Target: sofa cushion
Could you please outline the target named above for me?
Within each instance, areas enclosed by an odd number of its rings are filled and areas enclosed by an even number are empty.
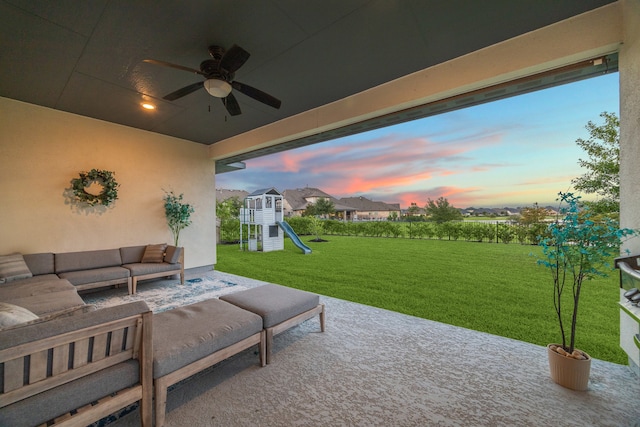
[[[4,329],[38,319],[38,316],[25,308],[12,304],[4,302],[0,302],[0,329]]]
[[[11,282],[0,286],[0,301],[12,302],[10,300],[17,297],[38,296],[46,293],[63,291],[68,290],[75,290],[74,286],[66,280],[61,279],[54,274],[48,275],[36,276],[18,281]]]
[[[164,262],[164,258],[166,247],[167,249],[167,244],[155,244],[151,245],[147,245],[144,252],[143,256],[141,260],[142,263],[160,263]]]
[[[106,267],[121,266],[122,262],[119,249],[102,250],[62,253],[57,253],[54,255],[55,259],[55,269],[56,273],[61,273],[70,271],[87,270]]]
[[[39,253],[37,254],[27,254],[23,255],[25,261],[29,269],[34,276],[38,275],[53,274],[55,273],[54,255],[53,253]]]
[[[58,276],[63,279],[67,280],[74,285],[82,285],[90,283],[112,280],[119,279],[125,279],[130,276],[130,272],[128,269],[118,266],[114,267],[109,267],[86,270],[71,271],[59,273]]]
[[[157,273],[165,271],[174,271],[180,268],[180,264],[156,263],[139,263],[135,264],[126,264],[122,266],[130,270],[132,276],[141,276],[149,274]]]
[[[77,306],[86,305],[82,299],[78,294],[78,293],[74,286],[73,289],[48,293],[44,293],[40,295],[30,296],[19,296],[11,299],[10,302],[25,308],[40,316],[57,311]]]
[[[319,302],[319,295],[275,284],[268,284],[258,287],[229,294],[219,297],[224,300],[244,309],[260,315],[264,321],[264,328],[269,328],[318,306]]]
[[[14,254],[0,256],[0,283],[5,283],[30,277],[32,277],[32,273],[25,262],[22,254],[16,253]]]
[[[153,371],[154,378],[158,378],[163,376],[250,336],[262,331],[262,320],[259,316],[217,299],[210,299],[153,315],[153,350],[154,354]]]
[[[164,261],[168,263],[174,264],[179,262],[182,254],[183,248],[169,245],[166,250],[165,254]]]
[[[43,424],[49,420],[96,401],[115,392],[139,383],[139,364],[137,360],[129,360],[123,363],[118,364],[52,389],[38,394],[0,409],[0,426],[31,426]]]
[[[140,245],[138,246],[122,247],[120,249],[122,264],[138,263],[141,262],[143,256],[147,245]]]

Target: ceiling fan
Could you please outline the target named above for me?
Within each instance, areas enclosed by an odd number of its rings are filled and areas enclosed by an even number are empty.
[[[227,50],[219,46],[209,46],[209,53],[212,58],[204,61],[200,64],[200,70],[163,61],[146,58],[143,62],[164,66],[190,72],[204,76],[205,80],[200,82],[194,83],[177,90],[163,97],[164,100],[173,101],[204,87],[210,95],[220,98],[231,116],[242,114],[235,96],[230,92],[234,89],[258,101],[277,109],[281,107],[281,101],[266,93],[243,83],[234,80],[235,73],[248,59],[250,55],[247,51],[236,45]]]

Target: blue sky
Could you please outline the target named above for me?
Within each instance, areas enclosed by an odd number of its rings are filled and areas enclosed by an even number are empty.
[[[430,198],[446,197],[455,207],[511,207],[539,205],[555,205],[557,192],[571,190],[571,180],[585,172],[576,163],[586,155],[575,143],[576,139],[589,137],[585,127],[589,120],[602,125],[600,113],[604,111],[619,113],[618,72],[603,76],[469,108],[246,161],[247,169],[216,175],[216,188],[252,191],[260,188],[274,187],[280,191],[305,187],[316,187],[337,198],[358,196],[408,207],[413,202],[423,207]]]

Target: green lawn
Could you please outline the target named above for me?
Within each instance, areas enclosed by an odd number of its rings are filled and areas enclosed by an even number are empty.
[[[242,252],[237,245],[217,245],[218,261],[216,270],[235,274],[412,315],[542,345],[559,341],[559,332],[553,306],[551,276],[545,268],[537,265],[534,254],[540,253],[539,247],[514,244],[478,243],[459,241],[419,240],[384,238],[325,236],[328,242],[320,243],[308,242],[312,237],[302,236],[302,240],[313,249],[313,254],[305,255],[285,238],[285,251],[265,252]],[[628,359],[619,346],[618,274],[614,270],[609,277],[587,282],[583,289],[578,323],[577,346],[596,358],[626,365]]]

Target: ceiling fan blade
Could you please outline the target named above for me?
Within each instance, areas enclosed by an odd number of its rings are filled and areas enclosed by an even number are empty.
[[[239,105],[236,99],[232,93],[229,93],[226,98],[221,99],[227,110],[231,116],[241,115],[241,110]]]
[[[169,101],[173,101],[177,99],[185,96],[203,87],[204,87],[204,82],[199,82],[189,85],[171,93],[162,98]]]
[[[222,58],[220,63],[220,67],[228,73],[230,74],[235,72],[237,70],[249,59],[250,55],[247,51],[240,47],[234,44],[230,49],[225,52]]]
[[[205,75],[200,71],[192,68],[179,65],[170,63],[168,62],[151,59],[146,59],[142,61],[144,62],[153,64],[172,68],[190,72],[202,75]]]
[[[233,88],[246,95],[258,101],[277,109],[279,109],[281,105],[281,101],[274,97],[264,92],[250,86],[234,80],[231,84]]]

